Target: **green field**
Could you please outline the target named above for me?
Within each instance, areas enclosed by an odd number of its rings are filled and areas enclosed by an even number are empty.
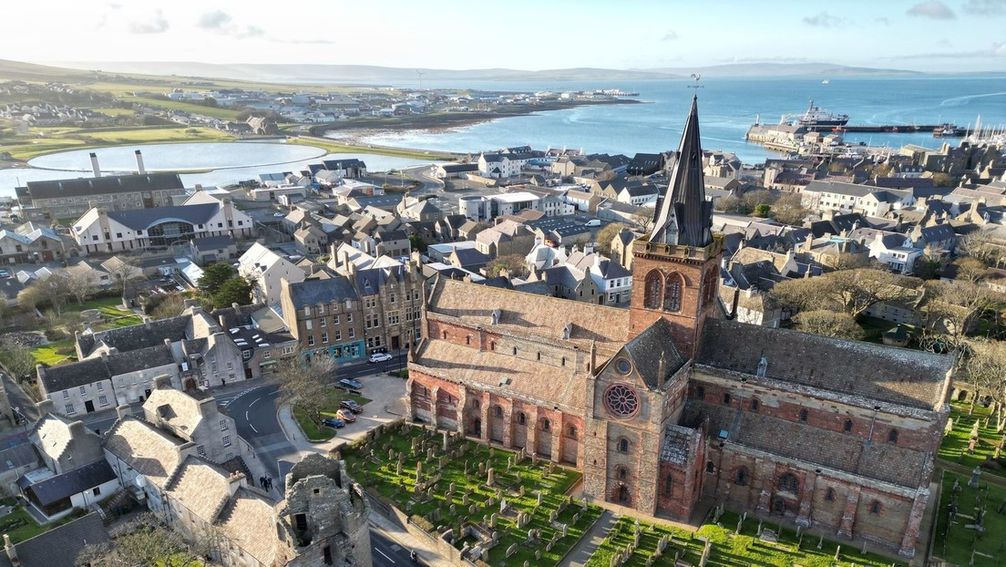
[[[403,149],[368,145],[346,143],[328,139],[311,136],[289,137],[289,143],[304,145],[322,148],[332,153],[366,153],[432,161],[447,161],[457,159],[457,155],[447,152]]]
[[[936,537],[932,555],[958,565],[972,565],[980,567],[1001,565],[1006,548],[1006,515],[1000,510],[1006,510],[1006,489],[983,482],[980,483],[981,490],[968,487],[968,477],[946,472],[942,480],[942,489],[937,516]],[[978,513],[977,504],[984,501],[986,509],[983,524],[986,533],[982,534],[965,526],[975,523]],[[955,480],[959,482],[959,491],[956,496],[957,500],[958,516],[947,531],[949,508],[954,497],[953,488]]]
[[[634,567],[643,567],[647,565],[674,567],[676,557],[693,565],[699,564],[707,539],[712,545],[707,566],[758,566],[789,567],[795,565],[807,567],[856,566],[882,567],[897,564],[896,561],[873,554],[862,555],[856,547],[843,546],[837,562],[835,559],[837,544],[826,540],[817,548],[819,536],[804,535],[802,545],[798,546],[795,532],[787,529],[781,531],[778,542],[765,542],[757,538],[758,520],[751,518],[744,521],[740,534],[734,531],[740,517],[728,512],[723,514],[718,524],[706,523],[693,533],[684,529],[641,521],[639,543],[623,565]],[[587,567],[608,567],[611,557],[625,550],[635,542],[635,520],[623,517],[616,524],[588,562]],[[658,541],[666,535],[669,543],[662,554],[657,556]],[[778,531],[776,524],[763,524],[763,528]]]
[[[140,128],[108,129],[76,129],[70,128],[48,129],[33,129],[30,136],[14,139],[0,143],[0,153],[9,152],[12,158],[25,161],[49,153],[66,150],[113,145],[211,141],[228,141],[235,137],[223,131],[201,127],[142,127]]]
[[[186,102],[141,96],[123,96],[121,101],[174,111],[181,111],[193,114],[197,114],[230,121],[236,120],[241,111],[235,109],[197,104]]]
[[[342,452],[350,472],[354,478],[406,513],[423,519],[435,533],[467,524],[486,522],[492,513],[497,513],[496,531],[500,534],[499,542],[489,550],[488,564],[520,566],[526,561],[533,566],[556,565],[601,515],[599,507],[572,502],[565,494],[581,479],[580,472],[556,465],[550,474],[546,463],[532,464],[527,458],[508,469],[508,459],[517,459],[517,454],[461,439],[451,440],[449,447],[450,455],[442,455],[442,433],[402,424],[377,437],[367,445],[358,444]],[[420,460],[424,483],[432,480],[431,475],[438,474],[440,478],[420,494],[415,491],[417,464]],[[418,443],[424,439],[434,447],[436,455],[431,459],[425,454],[412,453],[413,439]],[[478,473],[479,465],[494,468],[494,485],[490,488],[485,485],[487,473]],[[397,461],[388,460],[389,450],[404,455],[401,474],[397,474]],[[537,544],[527,544],[528,529],[540,529],[541,538]],[[529,513],[529,521],[523,528],[517,528],[517,513]],[[512,510],[500,515],[500,502],[497,490]],[[516,543],[516,554],[505,558],[506,551]],[[545,544],[554,536],[558,538],[549,551]],[[561,524],[567,524],[567,535],[561,538]],[[542,504],[537,504],[537,490],[542,491]],[[448,491],[453,484],[455,490],[448,498]],[[549,518],[553,512],[556,518],[554,524]],[[540,558],[535,557],[536,550],[542,554]],[[461,541],[454,543],[460,549]]]

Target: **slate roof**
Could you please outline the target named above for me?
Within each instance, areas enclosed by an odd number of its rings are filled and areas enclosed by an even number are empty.
[[[228,235],[205,237],[192,240],[192,246],[201,251],[213,250],[225,248],[235,245],[235,242],[232,236],[228,234]]]
[[[174,173],[151,173],[142,175],[115,175],[96,178],[91,177],[83,178],[45,181],[28,181],[25,187],[17,189],[18,198],[29,196],[34,199],[41,199],[86,196],[113,193],[120,193],[174,189],[183,189],[184,187],[179,175]]]
[[[178,220],[197,225],[208,223],[220,207],[220,203],[201,203],[186,205],[135,209],[107,212],[108,217],[134,230],[145,230],[155,224],[169,220]]]
[[[45,507],[76,494],[86,491],[116,478],[116,476],[105,458],[93,463],[77,468],[65,473],[44,479],[37,483],[31,484],[27,477],[21,477],[18,481],[19,487],[34,494],[39,504]]]
[[[661,360],[663,360],[663,378],[664,382],[687,362],[675,347],[671,325],[666,319],[660,318],[624,346],[623,353],[630,358],[636,371],[648,387],[655,390],[660,389],[660,378]]]
[[[683,466],[686,462],[689,454],[689,447],[692,437],[696,434],[694,429],[672,424],[670,424],[665,428],[660,450],[660,461]]]
[[[105,357],[96,357],[45,369],[40,378],[47,392],[51,393],[92,383],[135,371],[175,364],[170,347],[162,344],[126,352],[113,353]]]
[[[237,490],[221,514],[218,525],[236,545],[263,565],[273,565],[287,557],[285,546],[281,540],[277,538],[277,522],[273,501],[242,487]]]
[[[357,300],[358,296],[351,282],[344,276],[339,275],[326,279],[311,279],[289,285],[289,291],[294,307],[298,309],[308,305],[313,306],[321,304],[328,304],[334,301]]]
[[[104,331],[79,335],[78,344],[85,358],[89,356],[99,344],[104,344],[110,347],[114,347],[121,352],[131,351],[146,347],[163,344],[164,339],[169,339],[173,342],[185,339],[187,331],[191,323],[191,315],[182,315],[174,317],[152,321],[143,324],[111,329]]]
[[[165,491],[182,504],[193,514],[208,523],[214,523],[217,513],[225,504],[230,495],[230,482],[228,472],[222,468],[196,456],[190,455],[184,461],[165,488]]]
[[[102,521],[97,513],[90,513],[85,516],[14,545],[20,560],[19,567],[76,567],[76,559],[80,552],[88,545],[103,543],[110,539]],[[5,553],[0,553],[0,567],[11,567],[12,564]]]
[[[911,407],[931,410],[941,405],[945,380],[954,363],[951,356],[861,342],[833,338],[790,330],[775,329],[723,320],[707,319],[696,359],[697,364],[756,376],[761,357],[768,361],[766,377],[844,394],[856,395]]]

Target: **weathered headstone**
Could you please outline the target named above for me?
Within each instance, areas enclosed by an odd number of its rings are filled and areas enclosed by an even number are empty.
[[[487,479],[486,483],[488,486],[492,486],[494,484],[495,480],[494,475],[495,477],[494,469],[490,467],[487,472]]]
[[[969,479],[968,486],[972,488],[978,488],[982,471],[980,467],[976,466],[973,470]]]

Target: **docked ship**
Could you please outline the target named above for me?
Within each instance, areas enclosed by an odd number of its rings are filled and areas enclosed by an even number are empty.
[[[813,100],[811,100],[808,108],[802,115],[798,116],[793,120],[793,124],[797,126],[803,126],[809,129],[814,130],[826,128],[833,128],[845,126],[849,120],[848,114],[837,114],[826,111],[815,105]]]

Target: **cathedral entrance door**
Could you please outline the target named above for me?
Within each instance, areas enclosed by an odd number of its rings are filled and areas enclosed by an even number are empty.
[[[617,496],[618,503],[627,506],[631,505],[631,498],[628,487],[623,484],[618,487]]]

